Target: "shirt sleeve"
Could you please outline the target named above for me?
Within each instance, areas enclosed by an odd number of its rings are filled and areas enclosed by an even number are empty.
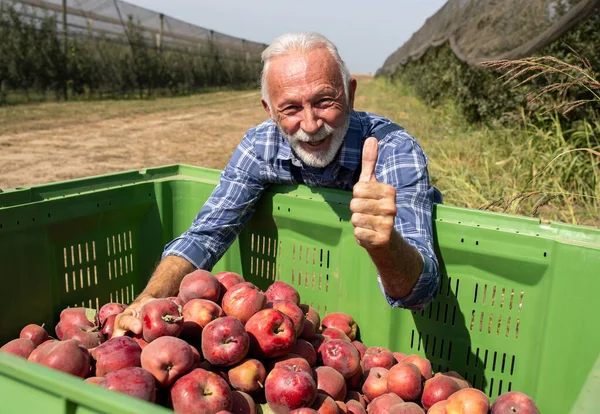
[[[230,161],[220,175],[220,181],[196,217],[188,230],[165,246],[162,257],[170,256],[178,256],[187,260],[195,266],[210,271],[235,240],[248,220],[256,209],[256,203],[265,188],[265,184],[261,178],[261,162],[257,157],[252,143],[245,137],[235,150]]]
[[[393,185],[396,189],[397,214],[395,220],[394,226],[407,243],[415,247],[423,258],[423,266],[421,274],[416,284],[407,296],[400,298],[391,298],[385,291],[378,273],[378,282],[381,290],[390,306],[405,308],[412,310],[421,310],[435,298],[439,283],[439,266],[433,243],[433,229],[432,216],[433,204],[441,201],[441,197],[437,189],[430,185],[427,164],[427,157],[417,141],[405,132],[401,131],[391,134],[380,142],[380,160],[377,167],[376,176],[378,180]]]

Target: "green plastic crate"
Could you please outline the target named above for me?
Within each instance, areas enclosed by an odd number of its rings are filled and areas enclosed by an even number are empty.
[[[446,206],[436,206],[434,230],[443,275],[437,299],[421,313],[388,307],[378,287],[373,266],[366,252],[355,242],[348,204],[352,195],[341,191],[292,186],[274,186],[261,198],[257,212],[213,271],[234,270],[263,289],[277,279],[296,286],[303,302],[311,304],[323,315],[338,310],[355,316],[364,344],[385,346],[398,351],[421,354],[431,360],[435,371],[453,369],[493,398],[511,389],[531,394],[544,414],[567,414],[581,396],[595,395],[588,390],[598,376],[592,371],[600,350],[600,333],[593,303],[600,288],[600,230],[559,224],[543,225],[538,220]],[[142,290],[166,243],[185,231],[218,182],[220,171],[181,165],[173,165],[0,192],[0,243],[1,283],[0,344],[17,337],[22,327],[31,322],[53,327],[62,309],[68,306],[100,306],[109,301],[129,302]],[[166,412],[158,407],[87,384],[76,378],[6,355],[0,355],[0,412],[101,413]]]

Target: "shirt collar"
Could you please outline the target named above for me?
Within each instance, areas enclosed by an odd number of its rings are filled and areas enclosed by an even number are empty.
[[[353,110],[350,115],[350,120],[349,127],[337,157],[333,162],[337,162],[344,167],[353,171],[357,168],[360,162],[362,141],[362,135],[363,127],[357,112]],[[293,153],[288,142],[283,136],[275,124],[273,123],[279,143],[277,157],[277,159],[286,160],[290,160],[300,162]]]

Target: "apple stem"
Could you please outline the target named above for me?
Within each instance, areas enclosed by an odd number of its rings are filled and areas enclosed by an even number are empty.
[[[183,319],[183,316],[175,317],[172,315],[165,315],[161,318],[166,322],[171,323],[175,323]]]
[[[264,388],[264,386],[262,382],[258,381],[257,380],[258,385],[262,388]]]

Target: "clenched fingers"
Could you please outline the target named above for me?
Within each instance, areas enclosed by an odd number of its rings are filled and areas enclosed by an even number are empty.
[[[354,213],[359,213],[377,216],[395,216],[397,212],[397,207],[394,199],[390,198],[382,199],[353,198],[350,203],[350,210]]]
[[[396,194],[396,190],[392,185],[383,183],[375,182],[357,182],[353,188],[353,198],[377,199],[392,198],[395,200]]]
[[[383,233],[389,236],[394,226],[394,216],[377,216],[366,214],[358,213],[354,213],[351,218],[351,222],[355,228],[359,228],[371,230],[379,233]]]

